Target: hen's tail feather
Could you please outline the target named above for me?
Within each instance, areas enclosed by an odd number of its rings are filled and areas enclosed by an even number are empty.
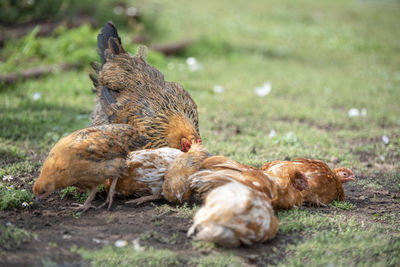
[[[94,87],[97,87],[98,83],[98,78],[96,74],[90,73],[89,76],[93,83]]]
[[[90,64],[92,68],[96,73],[96,74],[100,74],[99,73],[101,69],[101,64],[97,62],[93,61],[90,63]]]
[[[106,61],[105,50],[109,48],[112,48],[115,52],[117,51],[121,52],[124,51],[119,49],[122,48],[121,44],[121,40],[118,34],[118,32],[114,24],[110,21],[108,21],[104,26],[101,32],[97,37],[98,51],[103,66]],[[110,42],[109,44],[109,40],[113,40]],[[117,49],[113,49],[116,48],[117,46]]]

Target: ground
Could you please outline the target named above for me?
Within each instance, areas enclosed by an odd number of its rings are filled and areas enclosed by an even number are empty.
[[[164,73],[166,80],[179,82],[188,90],[199,107],[200,129],[204,144],[212,154],[221,154],[243,163],[258,166],[267,161],[304,157],[322,159],[332,167],[341,166],[352,168],[357,177],[357,182],[345,184],[346,201],[333,203],[326,207],[305,207],[277,212],[280,224],[278,235],[273,240],[251,247],[228,250],[185,237],[194,213],[200,204],[196,202],[175,206],[162,201],[137,206],[125,204],[123,199],[118,199],[111,211],[91,210],[83,215],[72,210],[72,203],[81,202],[85,197],[71,188],[56,192],[41,204],[33,204],[31,189],[50,148],[63,136],[87,125],[94,105],[89,77],[91,60],[96,60],[96,34],[100,31],[86,25],[76,29],[60,29],[53,36],[36,38],[33,34],[19,40],[6,42],[0,53],[0,72],[5,73],[41,65],[65,62],[81,65],[77,70],[59,71],[38,79],[0,86],[0,257],[0,265],[86,266],[90,263],[95,266],[145,265],[230,266],[250,265],[311,266],[400,266],[400,122],[400,36],[399,23],[400,5],[394,1],[268,1],[241,2],[237,1],[187,2],[164,0],[160,1],[136,1],[135,5],[143,10],[150,38],[155,42],[169,42],[193,38],[197,41],[183,53],[169,58],[150,50],[149,61]],[[134,52],[136,46],[130,43],[133,29],[118,25],[121,29],[122,41],[128,51]],[[194,57],[199,64],[198,70],[188,65],[187,57]],[[118,240],[128,241],[127,247],[117,248],[114,243]],[[264,86],[265,97],[257,95],[254,88]],[[98,205],[104,200],[104,193],[100,193],[94,202]]]

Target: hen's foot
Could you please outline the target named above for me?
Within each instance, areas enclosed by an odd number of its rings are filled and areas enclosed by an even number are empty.
[[[142,197],[127,201],[124,203],[128,204],[135,203],[133,204],[139,205],[149,201],[161,199],[161,197],[159,196],[155,196],[151,195],[153,196],[146,196]]]
[[[71,203],[73,204],[70,205],[74,206],[73,209],[78,211],[85,212],[91,208],[96,209],[96,207],[92,204],[88,203],[90,204]]]

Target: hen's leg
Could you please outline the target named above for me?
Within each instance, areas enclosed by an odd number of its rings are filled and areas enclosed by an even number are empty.
[[[114,178],[109,189],[108,195],[106,201],[98,207],[97,208],[99,209],[103,207],[108,203],[108,209],[109,211],[112,205],[113,199],[113,198],[115,194],[115,189],[118,179],[119,178]]]
[[[132,203],[136,203],[134,204],[139,205],[146,202],[154,200],[158,200],[161,199],[161,196],[153,195],[149,196],[146,196],[138,198],[124,202],[127,204]]]
[[[96,208],[91,202],[94,198],[97,192],[97,187],[94,189],[92,189],[88,197],[83,205],[78,203],[74,203],[72,204],[78,206],[73,209],[79,210],[83,210],[81,211],[84,212],[91,208]]]

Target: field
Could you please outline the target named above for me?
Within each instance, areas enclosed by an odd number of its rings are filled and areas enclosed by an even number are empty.
[[[91,210],[83,214],[72,210],[72,203],[83,201],[86,195],[70,188],[52,194],[47,201],[38,205],[33,202],[32,187],[49,150],[62,136],[87,126],[94,106],[89,62],[98,59],[96,51],[96,37],[100,29],[84,25],[76,29],[59,28],[49,37],[36,37],[35,32],[21,39],[7,41],[0,50],[0,74],[61,62],[79,65],[79,69],[59,70],[43,77],[0,86],[0,214],[0,266],[40,265],[49,266],[140,266],[267,266],[400,266],[400,29],[400,5],[398,1],[299,1],[196,1],[189,4],[184,0],[134,1],[135,6],[143,10],[145,26],[153,42],[171,42],[190,39],[197,40],[182,53],[169,57],[150,50],[148,61],[164,74],[166,80],[179,82],[188,90],[199,107],[200,131],[205,145],[211,153],[223,155],[243,163],[258,166],[267,161],[299,157],[316,158],[326,161],[331,166],[351,167],[357,177],[357,182],[345,184],[346,201],[333,203],[326,207],[302,207],[277,213],[280,223],[279,233],[274,240],[254,246],[235,249],[224,249],[209,243],[193,241],[185,236],[199,203],[195,201],[184,205],[174,205],[161,201],[136,206],[124,204],[125,199],[117,199],[112,211]],[[132,32],[127,25],[116,25],[121,29],[122,43],[133,54],[138,46],[131,43]],[[128,241],[128,246],[117,248],[114,244],[118,240]],[[105,197],[104,192],[96,197],[95,204],[101,204]]]

